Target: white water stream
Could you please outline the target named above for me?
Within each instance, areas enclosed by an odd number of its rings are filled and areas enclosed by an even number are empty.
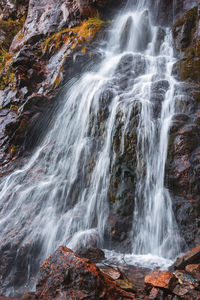
[[[133,232],[132,236],[133,254],[127,256],[128,262],[153,267],[158,266],[167,267],[180,251],[178,234],[172,210],[170,195],[164,184],[165,167],[168,144],[168,135],[171,119],[174,113],[174,90],[175,80],[171,75],[172,67],[174,62],[170,31],[162,28],[163,38],[158,38],[160,29],[152,24],[150,14],[146,8],[145,1],[139,1],[137,8],[132,11],[128,9],[116,18],[110,30],[106,48],[100,49],[103,59],[101,63],[92,70],[84,74],[78,81],[69,83],[65,89],[63,105],[59,110],[55,121],[40,146],[23,168],[2,179],[0,185],[0,242],[5,245],[7,241],[13,243],[17,250],[16,255],[28,245],[32,248],[37,244],[36,252],[41,261],[59,246],[63,244],[74,249],[81,246],[88,246],[97,241],[98,245],[104,247],[104,233],[109,212],[108,193],[111,174],[110,169],[114,127],[119,111],[124,115],[124,121],[121,134],[129,125],[131,107],[136,106],[140,108],[140,115],[137,132],[137,178],[133,224]],[[123,79],[117,77],[116,71],[120,63],[127,59],[127,64],[131,68],[126,88],[119,87]],[[102,99],[106,101],[107,109],[107,116],[100,122],[100,111],[102,103]],[[120,257],[116,252],[106,251],[108,259]],[[27,256],[29,268],[35,262],[33,257]],[[123,152],[123,138],[121,138],[121,151]],[[106,96],[109,90],[110,97]]]

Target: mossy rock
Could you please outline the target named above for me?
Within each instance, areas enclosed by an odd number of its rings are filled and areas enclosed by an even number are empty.
[[[183,50],[190,46],[191,46],[196,28],[197,25],[197,21],[198,9],[196,5],[195,7],[186,12],[183,17],[178,20],[173,26],[172,30],[174,39],[175,39],[175,43],[177,50]]]
[[[176,49],[182,53],[182,58],[177,62],[176,66],[176,70],[180,80],[184,81],[187,80],[197,83],[199,83],[200,79],[200,41],[195,33],[198,29],[198,10],[197,6],[186,12],[184,16],[175,23],[172,30]]]
[[[0,90],[2,90],[11,83],[11,87],[14,86],[15,80],[15,75],[14,70],[12,66],[13,57],[11,53],[9,52],[9,48],[14,37],[19,31],[22,27],[25,21],[24,17],[19,20],[15,20],[9,19],[5,21],[6,20],[0,20],[0,30],[5,33],[5,37],[0,44]]]
[[[2,48],[8,51],[12,41],[14,37],[21,29],[22,28],[25,21],[25,18],[23,17],[19,20],[15,20],[9,19],[5,21],[6,20],[0,20],[0,30],[2,30],[5,34],[5,39],[4,39],[2,44],[0,44],[0,53]]]

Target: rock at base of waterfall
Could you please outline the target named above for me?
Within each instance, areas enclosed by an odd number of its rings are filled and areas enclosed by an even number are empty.
[[[167,271],[152,271],[152,272],[146,275],[145,278],[145,287],[147,291],[153,287],[156,287],[170,290],[171,289],[175,286],[177,280],[173,274]]]
[[[61,246],[44,262],[40,269],[40,272],[36,289],[36,299],[44,300],[45,299],[55,299],[59,300],[70,299],[81,299],[85,298],[92,299],[134,299],[134,295],[123,290],[107,275],[101,272],[97,266],[93,264],[87,259],[79,257],[78,255],[71,250],[63,246]]]
[[[121,278],[122,276],[121,272],[118,267],[114,267],[104,266],[99,268],[101,269],[100,270],[104,273],[111,277],[113,280],[117,280]]]
[[[164,292],[161,290],[157,288],[152,288],[151,292],[150,292],[148,300],[150,300],[163,299],[164,297]]]
[[[81,257],[89,259],[92,263],[98,263],[105,259],[105,255],[104,251],[98,248],[84,248],[77,251],[77,254]]]
[[[187,265],[192,264],[199,263],[200,259],[200,244],[199,244],[190,251],[179,258],[176,261],[172,266],[170,269],[173,270],[173,269],[177,270],[181,270],[185,268]]]
[[[182,298],[180,299],[200,299],[199,284],[199,282],[189,274],[188,274],[183,270],[178,270],[174,272],[175,277],[178,279],[178,283],[173,290],[173,293],[178,296]]]
[[[199,281],[200,281],[200,264],[189,264],[191,265],[187,265],[185,269],[187,273],[191,274],[195,278]]]

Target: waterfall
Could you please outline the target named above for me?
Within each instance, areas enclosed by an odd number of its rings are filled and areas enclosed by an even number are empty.
[[[175,109],[174,104],[174,93],[175,79],[171,76],[173,63],[173,52],[170,43],[170,32],[166,32],[166,36],[161,46],[159,55],[152,57],[152,50],[150,45],[146,53],[151,56],[149,58],[148,74],[142,84],[140,83],[141,114],[138,129],[137,156],[138,165],[137,169],[136,204],[133,221],[133,247],[134,253],[150,253],[165,257],[173,257],[181,252],[178,241],[179,236],[174,219],[172,209],[172,204],[169,192],[164,186],[165,168],[168,146],[168,136],[171,120]],[[155,111],[155,104],[157,109],[160,110],[160,116]],[[156,90],[160,94],[153,94]]]
[[[16,260],[23,255],[27,269],[27,283],[37,258],[41,262],[61,244],[66,245],[75,250],[82,246],[98,245],[104,248],[104,235],[109,212],[108,192],[111,175],[111,164],[115,164],[115,157],[112,153],[113,131],[120,111],[123,119],[120,151],[124,151],[123,133],[129,125],[132,109],[136,107],[139,111],[137,134],[137,179],[135,201],[132,238],[133,254],[140,255],[152,254],[168,259],[174,258],[180,251],[178,232],[172,210],[170,194],[164,185],[165,167],[168,145],[168,136],[171,120],[174,113],[174,87],[176,82],[172,75],[172,67],[175,61],[172,48],[170,30],[157,27],[152,24],[151,17],[148,7],[148,1],[138,1],[137,8],[132,9],[130,1],[124,12],[117,16],[110,30],[106,47],[99,49],[102,55],[102,60],[100,64],[83,74],[79,80],[71,80],[64,89],[60,108],[43,141],[23,168],[17,170],[5,178],[1,178],[0,189],[0,240],[5,249],[11,247],[16,254]],[[15,264],[8,275],[15,273]],[[129,70],[124,79],[125,66]]]

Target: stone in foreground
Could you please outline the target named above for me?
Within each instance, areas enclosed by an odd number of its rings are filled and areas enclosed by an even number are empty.
[[[131,299],[135,299],[134,294],[126,292],[119,287],[109,276],[101,272],[97,266],[92,263],[87,259],[79,257],[78,255],[71,250],[63,246],[61,246],[44,262],[40,269],[40,273],[36,289],[36,299],[40,300],[53,299],[59,300],[72,299],[106,299],[110,300]]]
[[[146,275],[145,278],[145,287],[147,290],[153,287],[156,287],[165,289],[169,290],[173,288],[176,282],[176,279],[172,273],[165,271],[152,271],[152,272]]]

